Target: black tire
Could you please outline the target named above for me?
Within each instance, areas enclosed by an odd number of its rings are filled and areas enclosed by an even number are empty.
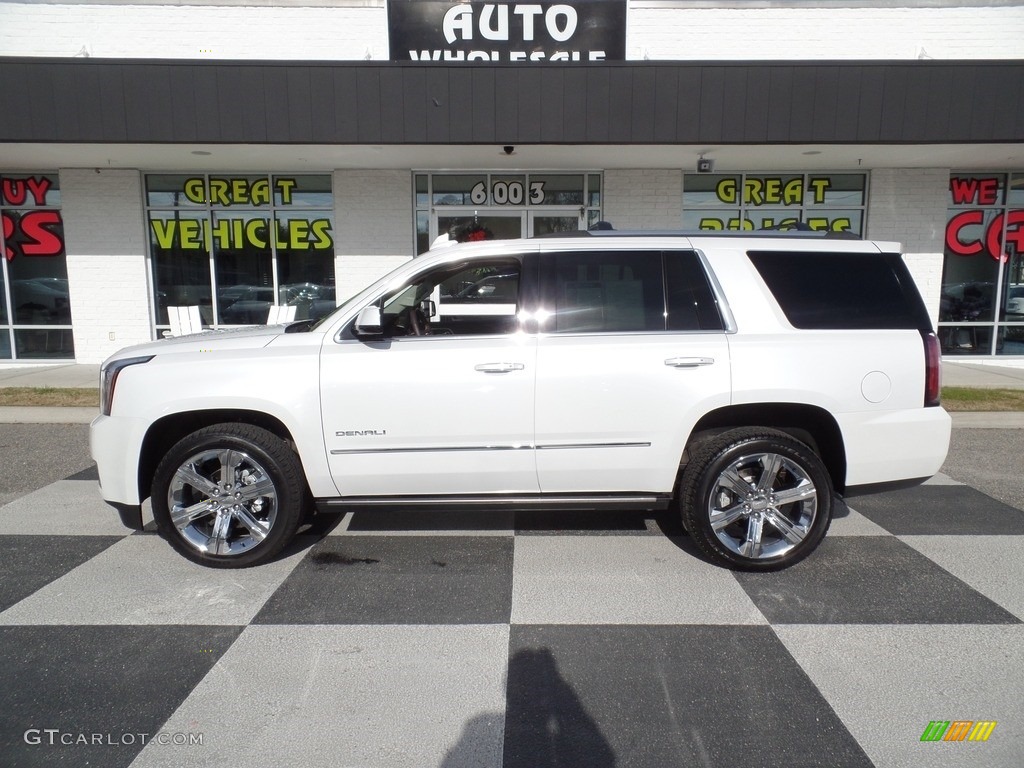
[[[183,438],[170,449],[157,467],[151,486],[151,495],[154,517],[161,535],[183,556],[206,567],[239,568],[262,564],[272,559],[292,540],[306,513],[309,498],[299,458],[284,441],[267,430],[247,424],[223,423],[201,429]],[[188,516],[180,515],[186,508],[193,511]]]
[[[834,491],[830,476],[821,460],[811,448],[787,434],[768,428],[751,427],[730,430],[701,443],[685,468],[680,485],[680,503],[684,526],[700,549],[713,560],[734,569],[749,571],[771,571],[789,567],[812,553],[825,536],[831,521]]]

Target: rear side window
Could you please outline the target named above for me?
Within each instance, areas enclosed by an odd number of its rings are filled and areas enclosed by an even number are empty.
[[[870,330],[877,329],[927,329],[932,327],[925,307],[900,254],[752,251],[747,255],[773,294],[790,323],[800,329]]]
[[[557,333],[592,333],[660,331],[721,330],[723,326],[708,280],[696,255],[692,252],[633,251],[591,252],[552,253],[542,260],[543,307],[553,313],[553,320],[548,323],[547,330]]]
[[[719,309],[704,268],[694,252],[665,252],[664,257],[666,276],[667,329],[684,331],[701,330],[722,330],[724,326]]]

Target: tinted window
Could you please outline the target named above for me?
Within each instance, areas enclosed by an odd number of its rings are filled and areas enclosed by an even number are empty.
[[[900,254],[751,252],[748,256],[773,294],[790,323],[795,327],[805,329],[905,329],[930,328],[930,319]]]
[[[382,322],[386,336],[489,335],[513,333],[518,329],[517,315],[521,265],[515,258],[501,261],[448,265],[419,276],[383,300]]]
[[[666,320],[668,330],[722,330],[724,326],[705,271],[694,252],[665,252],[665,259],[667,315]]]
[[[547,329],[556,332],[620,332],[665,330],[661,252],[581,252],[552,254],[544,260],[543,283],[547,291],[542,306],[555,314],[553,320],[548,322]]]

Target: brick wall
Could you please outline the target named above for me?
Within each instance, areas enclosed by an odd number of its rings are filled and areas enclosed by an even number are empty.
[[[336,280],[338,300],[346,299],[410,258],[414,248],[412,201],[412,181],[410,172],[389,170],[346,170],[334,172]]]
[[[677,229],[681,228],[682,208],[682,171],[671,169],[636,169],[632,170],[606,170],[604,176],[604,218],[617,229]]]
[[[918,7],[883,7],[881,2],[870,7],[710,8],[645,8],[642,0],[631,5],[628,16],[627,59],[696,60],[915,59],[919,58],[954,59],[1020,58],[1020,45],[1015,36],[994,34],[994,30],[1023,29],[1024,10],[1021,6],[961,7],[922,8]]]
[[[122,347],[151,340],[149,286],[146,269],[144,217],[140,173],[134,170],[63,169],[59,172],[76,361],[80,363],[98,363]]]
[[[867,236],[872,239],[896,241],[902,244],[906,262],[931,314],[933,323],[937,323],[940,300],[949,176],[949,169],[880,169],[872,172],[870,182]]]
[[[118,58],[254,59],[343,60],[388,60],[388,36],[383,0],[366,0],[348,7],[277,7],[255,3],[251,5],[168,5],[0,3],[0,56],[84,56]]]

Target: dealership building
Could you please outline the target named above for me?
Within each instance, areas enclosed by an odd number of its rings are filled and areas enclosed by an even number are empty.
[[[709,230],[804,226],[899,242],[937,327],[944,354],[1005,360],[1024,355],[1024,5],[998,0],[573,0],[531,3],[382,0],[111,2],[0,2],[0,218],[0,365],[101,360],[123,346],[159,338],[169,327],[168,307],[198,306],[204,325],[213,328],[266,322],[271,305],[295,305],[298,318],[319,316],[443,236],[521,237],[583,229],[605,220],[618,229]]]

